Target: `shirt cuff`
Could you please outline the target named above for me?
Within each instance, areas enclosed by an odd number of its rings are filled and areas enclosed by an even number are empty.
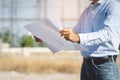
[[[88,34],[79,34],[80,39],[80,43],[83,44],[88,41]]]

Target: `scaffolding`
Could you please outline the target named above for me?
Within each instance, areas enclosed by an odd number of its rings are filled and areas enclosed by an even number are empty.
[[[22,35],[27,33],[27,31],[23,28],[24,26],[25,25],[31,22],[38,21],[39,21],[44,18],[48,17],[50,12],[56,10],[57,14],[59,14],[60,18],[63,23],[63,25],[67,27],[70,26],[70,27],[77,22],[78,19],[81,13],[81,5],[84,6],[81,3],[85,0],[24,0],[26,1],[22,0],[0,0],[0,29],[4,29],[6,28],[10,31],[9,38],[9,43],[11,47],[12,47],[16,46],[16,35]],[[2,38],[0,42],[2,43],[3,41],[4,34],[4,30],[0,30],[1,36]],[[17,45],[19,44],[20,45],[18,41],[17,44]],[[68,5],[66,8],[66,4]],[[58,5],[59,3],[59,7]],[[68,10],[70,11],[67,11]],[[76,13],[73,13],[74,12]],[[69,17],[66,17],[67,16]],[[71,17],[72,16],[74,17]],[[68,24],[70,25],[67,25]]]

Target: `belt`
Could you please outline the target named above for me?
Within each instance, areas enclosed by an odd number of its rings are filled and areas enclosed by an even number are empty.
[[[100,57],[95,58],[97,57],[84,58],[85,63],[88,64],[93,64],[94,61],[94,64],[102,64],[108,62],[116,62],[117,56],[118,55],[114,55],[112,56]]]

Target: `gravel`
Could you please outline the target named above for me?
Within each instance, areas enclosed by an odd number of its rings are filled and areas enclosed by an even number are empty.
[[[62,75],[62,73],[50,74],[32,74],[34,73],[30,74],[26,74],[20,73],[13,71],[9,72],[0,72],[0,80],[79,80],[79,74],[67,74],[63,73]]]

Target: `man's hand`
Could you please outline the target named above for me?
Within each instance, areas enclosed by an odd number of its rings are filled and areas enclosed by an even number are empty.
[[[43,41],[35,36],[34,37],[35,41],[37,42],[41,42]]]
[[[80,40],[79,35],[75,33],[70,29],[64,29],[60,31],[61,36],[62,36],[67,40],[73,42],[80,42]]]

